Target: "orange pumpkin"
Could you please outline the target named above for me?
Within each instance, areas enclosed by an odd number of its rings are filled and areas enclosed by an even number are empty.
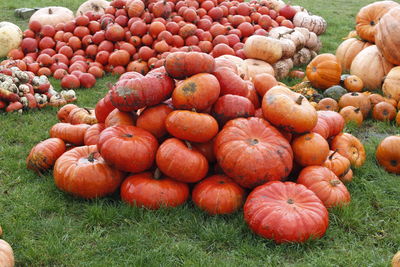
[[[169,113],[170,113],[174,110],[166,104],[162,104],[147,108],[140,114],[137,120],[136,125],[138,127],[148,131],[153,134],[157,139],[167,134],[167,131],[165,125],[165,120]]]
[[[333,172],[340,178],[346,175],[350,169],[351,165],[349,160],[340,154],[335,151],[330,151],[325,161],[322,165],[323,166],[328,168],[329,169]]]
[[[391,136],[387,137],[383,140],[381,142],[378,146],[376,152],[376,158],[379,164],[381,165],[389,172],[400,174],[400,136]]]
[[[311,61],[308,65],[306,70],[306,74],[308,79],[314,87],[321,89],[326,89],[334,85],[338,85],[340,82],[340,78],[342,69],[335,55],[331,54],[320,54]]]
[[[385,78],[384,82],[382,86],[382,90],[385,96],[389,98],[391,98],[399,102],[400,98],[400,66],[398,66],[391,69]]]
[[[344,86],[348,91],[353,92],[361,92],[363,88],[364,85],[362,80],[358,77],[355,75],[351,75],[347,77],[346,77],[344,81]]]
[[[65,152],[66,148],[64,141],[59,138],[50,138],[41,142],[33,147],[28,156],[26,160],[27,168],[33,170],[38,173],[41,173],[51,168],[54,164],[57,159]]]
[[[115,109],[111,112],[110,112],[105,121],[105,127],[107,128],[112,126],[127,125],[135,125],[135,117],[136,117],[133,113],[120,111],[117,109]]]
[[[276,126],[289,132],[302,133],[307,132],[313,129],[317,123],[317,113],[315,109],[308,101],[305,97],[300,94],[293,92],[289,88],[281,86],[275,86],[268,91],[264,96],[262,102],[263,117]]]
[[[363,39],[375,43],[375,38],[376,26],[380,20],[388,11],[397,6],[399,6],[399,4],[393,1],[377,1],[361,8],[356,17],[356,28],[357,34]]]
[[[400,111],[399,111],[396,116],[395,121],[396,119],[396,123],[399,127],[400,125]]]
[[[387,102],[383,101],[374,106],[372,114],[372,116],[375,120],[384,121],[389,121],[393,120],[396,116],[396,108],[392,105]]]
[[[384,101],[384,97],[382,95],[376,93],[368,95],[368,97],[371,103],[372,107],[373,107],[380,102]]]
[[[346,123],[350,122],[350,121],[354,122],[359,126],[361,126],[363,121],[363,117],[362,113],[358,107],[357,108],[353,106],[347,106],[343,108],[342,108],[339,113],[344,119]]]
[[[324,98],[318,102],[317,109],[318,110],[325,110],[338,111],[339,109],[337,101],[331,98],[327,97],[328,98]]]
[[[364,118],[367,118],[371,108],[371,103],[368,97],[365,95],[361,93],[355,92],[351,92],[353,93],[348,93],[342,96],[339,101],[339,108],[343,108],[347,106],[353,106],[359,108],[360,108]]]
[[[366,153],[363,144],[354,136],[348,133],[341,133],[335,136],[331,142],[331,150],[337,150],[337,152],[348,159],[352,165],[352,166],[359,167],[363,165],[366,159]]]
[[[65,122],[65,123],[69,122],[68,119],[70,112],[76,108],[78,108],[79,107],[73,104],[67,104],[60,108],[58,112],[57,113],[57,118],[58,118],[60,122]]]
[[[50,130],[50,137],[55,138],[59,138],[68,143],[70,143],[76,145],[83,145],[84,143],[84,137],[87,130],[87,129],[91,127],[91,126],[87,124],[83,124],[73,125],[69,123],[58,123],[54,125],[53,125],[51,129]]]
[[[344,183],[347,183],[351,182],[353,177],[353,173],[352,169],[349,169],[347,173],[343,176],[338,178]]]
[[[356,56],[359,53],[365,48],[373,44],[370,44],[372,43],[362,41],[355,38],[351,38],[346,40],[340,44],[336,51],[336,56],[341,65],[343,73],[344,72],[349,71],[353,60]]]
[[[327,141],[320,135],[316,133],[309,133],[298,137],[293,140],[291,145],[292,147],[295,161],[301,165],[301,166],[322,165],[326,159],[329,153],[329,146]]]

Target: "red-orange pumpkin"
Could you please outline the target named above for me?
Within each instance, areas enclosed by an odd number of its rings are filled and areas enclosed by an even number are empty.
[[[376,158],[379,164],[384,167],[386,171],[393,173],[400,174],[400,136],[389,136],[384,139],[381,142],[378,146],[376,150]]]
[[[366,159],[366,153],[363,144],[354,136],[348,133],[341,133],[335,136],[331,142],[331,150],[335,150],[343,156],[347,158],[353,166],[358,167],[362,166]]]
[[[38,173],[40,173],[49,169],[53,166],[56,160],[65,152],[66,148],[64,141],[59,138],[50,138],[41,142],[33,147],[30,152],[26,160],[27,168],[33,170]]]
[[[98,123],[93,125],[86,131],[86,132],[84,136],[84,144],[88,146],[91,145],[97,145],[98,140],[101,132],[105,129],[105,127],[104,123]]]
[[[143,129],[148,131],[153,134],[157,138],[163,137],[167,132],[165,125],[165,120],[167,117],[173,110],[172,108],[165,104],[161,104],[159,105],[147,108],[141,113],[137,119],[136,126]]]
[[[83,145],[84,143],[84,136],[88,128],[91,126],[87,124],[83,124],[73,125],[69,123],[56,123],[50,130],[50,137],[59,138],[68,143],[70,143],[76,145]]]
[[[177,79],[183,79],[194,75],[200,73],[210,73],[214,71],[215,61],[213,57],[208,54],[204,53],[196,52],[174,52],[169,54],[166,58],[164,65],[167,72],[172,78]]]
[[[301,166],[322,165],[329,153],[329,145],[327,141],[320,135],[316,133],[308,133],[295,138],[292,142],[292,147],[295,161],[301,165]]]

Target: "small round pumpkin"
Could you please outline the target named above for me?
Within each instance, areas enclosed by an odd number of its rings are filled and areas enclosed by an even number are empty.
[[[360,109],[362,113],[364,118],[367,118],[371,108],[371,103],[368,97],[365,95],[361,93],[357,92],[351,92],[353,93],[348,93],[342,96],[339,101],[339,108],[343,108],[347,106],[353,106]]]
[[[134,114],[129,112],[124,112],[117,110],[119,109],[115,109],[109,113],[105,120],[105,127],[107,128],[112,126],[127,125],[135,125],[135,120],[136,118]]]
[[[349,160],[340,154],[335,151],[330,151],[328,156],[322,166],[326,167],[332,171],[337,176],[340,178],[346,175],[350,169],[351,165]]]
[[[338,111],[339,109],[337,101],[331,98],[327,97],[322,99],[318,102],[317,109],[318,110],[325,110]]]
[[[384,167],[386,171],[393,173],[400,174],[400,136],[389,136],[384,139],[381,142],[378,146],[376,150],[376,158],[379,164]]]
[[[166,135],[167,131],[165,125],[165,120],[167,117],[173,110],[172,108],[165,104],[161,104],[159,105],[147,108],[143,111],[142,111],[137,119],[136,126],[143,129],[148,131],[153,134],[156,138],[160,138]]]
[[[164,63],[165,69],[170,76],[175,79],[183,79],[194,75],[200,73],[210,73],[214,71],[215,61],[213,57],[205,53],[195,52],[174,52],[169,54],[166,58]]]
[[[346,77],[344,81],[344,86],[348,91],[353,92],[361,92],[363,88],[363,82],[360,78],[355,75],[351,75],[347,77]]]
[[[359,127],[362,125],[363,121],[363,116],[361,111],[360,108],[352,106],[346,106],[340,110],[340,114],[344,119],[346,123],[350,122],[351,121],[356,123]]]
[[[192,199],[196,206],[205,211],[209,214],[213,215],[220,214],[229,214],[234,212],[241,208],[243,204],[245,197],[245,191],[237,184],[230,178],[224,175],[213,175],[203,180],[196,185],[193,190],[192,195]]]
[[[342,69],[335,55],[331,54],[320,54],[311,61],[308,65],[306,69],[306,74],[308,79],[314,87],[321,89],[326,89],[334,85],[338,85],[340,82],[340,78]]]
[[[384,97],[382,95],[376,93],[368,95],[368,97],[371,103],[372,107],[373,107],[380,102],[385,101]]]
[[[359,167],[363,165],[366,159],[366,153],[363,144],[354,136],[348,133],[341,133],[335,136],[331,142],[331,150],[337,150],[337,152],[348,159],[352,165],[352,166]]]
[[[372,116],[375,120],[384,121],[390,121],[396,118],[396,108],[392,105],[387,102],[383,101],[381,102],[377,104],[373,107]]]
[[[33,170],[38,173],[45,171],[51,168],[59,157],[66,151],[66,147],[64,141],[59,138],[50,138],[41,142],[33,147],[28,156],[26,160],[27,168]]]
[[[316,133],[308,133],[295,138],[291,144],[293,151],[295,161],[302,166],[322,165],[326,159],[329,153],[329,145],[327,141],[320,135]]]

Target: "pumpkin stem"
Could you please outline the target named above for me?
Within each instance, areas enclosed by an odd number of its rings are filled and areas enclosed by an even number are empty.
[[[192,108],[191,111],[193,112],[197,112],[195,108]]]
[[[96,153],[93,152],[91,153],[90,153],[88,157],[88,161],[92,163],[94,162],[94,154]]]
[[[341,182],[338,180],[331,180],[330,183],[332,186],[336,186],[340,184]]]
[[[334,155],[336,154],[338,150],[337,149],[327,158],[330,160],[332,160]]]
[[[398,166],[397,165],[397,160],[390,160],[390,165],[394,167]]]
[[[290,199],[288,199],[287,202],[289,204],[294,204],[294,200]]]
[[[89,108],[84,107],[83,109],[89,113],[87,114],[91,114],[91,112]]]
[[[53,14],[53,12],[51,8],[50,7],[48,11],[49,15]]]
[[[186,140],[184,140],[185,143],[187,147],[191,150],[192,150],[192,146],[190,142]]]
[[[304,96],[300,95],[296,101],[296,104],[301,105],[302,103],[302,99],[303,101]]]
[[[154,172],[153,177],[155,180],[159,180],[160,179],[162,174],[160,170],[158,169],[160,168],[156,168],[156,170]]]
[[[358,93],[357,92],[353,92],[352,91],[351,96],[358,96]]]
[[[360,112],[360,108],[355,108],[354,111],[355,112],[357,113]]]

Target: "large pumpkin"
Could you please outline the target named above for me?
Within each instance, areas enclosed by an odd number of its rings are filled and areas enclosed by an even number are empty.
[[[210,214],[214,215],[217,214],[227,214],[232,213],[240,209],[243,204],[245,197],[245,191],[231,179],[224,175],[215,175],[207,178],[198,183],[194,188],[192,194],[192,199],[196,206]]]
[[[362,51],[365,48],[373,44],[370,44],[372,43],[362,41],[355,38],[351,38],[342,42],[338,47],[336,51],[336,56],[341,65],[343,73],[344,72],[346,72],[350,70],[351,64],[354,59],[358,53]]]
[[[102,197],[114,192],[119,186],[124,177],[124,174],[118,170],[111,167],[106,163],[99,153],[96,146],[81,146],[68,151],[61,156],[55,163],[53,175],[56,186],[61,190],[80,197],[89,199],[91,198]]]
[[[331,142],[331,150],[337,151],[339,153],[343,156],[347,158],[353,166],[358,167],[362,166],[366,159],[366,153],[363,144],[354,136],[348,133],[341,133],[335,136]]]
[[[15,49],[19,47],[21,43],[23,35],[21,29],[16,25],[12,23],[8,22],[0,22],[0,57],[4,57],[13,49]]]
[[[27,168],[36,171],[38,174],[51,168],[59,157],[65,152],[66,148],[64,141],[59,138],[50,138],[41,142],[33,147],[28,156],[26,160]]]
[[[5,267],[14,267],[15,262],[14,257],[13,250],[9,243],[4,240],[0,239],[0,266]]]
[[[398,66],[391,69],[385,78],[382,86],[382,90],[385,96],[389,98],[395,99],[396,101],[400,101],[400,66]]]
[[[381,18],[389,11],[400,5],[393,1],[378,1],[362,7],[356,16],[356,30],[358,35],[363,39],[373,43],[375,42],[375,36],[376,28],[380,23]]]
[[[205,53],[195,52],[175,52],[170,54],[166,57],[164,65],[166,71],[172,78],[177,79],[183,79],[194,75],[200,73],[210,73],[214,71],[215,61],[213,57]]]
[[[111,91],[111,101],[113,105],[121,111],[133,111],[148,106],[154,106],[169,98],[174,88],[174,80],[168,76],[164,68],[159,68],[149,72],[146,76],[120,80],[114,86]]]
[[[279,41],[276,39],[269,37],[258,35],[251,35],[246,41],[243,49],[246,57],[249,58],[262,60],[272,64],[278,61],[282,56],[282,47]]]
[[[306,70],[306,74],[308,79],[314,87],[321,89],[326,89],[334,85],[338,85],[340,82],[340,78],[342,70],[340,64],[335,55],[331,54],[320,54],[311,61],[308,65]]]
[[[392,69],[393,65],[384,58],[375,45],[372,45],[360,51],[354,59],[351,65],[350,70],[350,74],[355,75],[362,79],[365,88],[371,90],[375,89],[379,89],[382,85],[383,79],[389,72]]]
[[[158,169],[157,169],[154,174],[150,172],[146,172],[133,175],[125,179],[121,186],[121,199],[133,206],[142,207],[154,210],[164,207],[175,207],[184,204],[189,196],[189,187],[186,183],[179,182],[167,177],[162,177]]]
[[[301,133],[307,132],[314,128],[317,122],[317,113],[315,109],[308,101],[305,97],[300,94],[293,92],[289,88],[281,86],[275,86],[268,91],[264,96],[262,102],[262,108],[264,117],[270,122],[276,126],[290,132]]]
[[[147,131],[137,127],[128,125],[121,125],[119,126],[114,126],[107,128],[101,132],[97,145],[100,153],[106,162],[120,170],[134,173],[141,172],[150,168],[153,164],[158,146],[157,139]]]
[[[227,94],[228,95],[221,96],[215,103],[212,110],[213,115],[220,124],[220,125],[224,125],[228,121],[240,117],[249,117],[254,116],[255,112],[254,106],[251,101],[247,98],[242,96],[237,95]]]
[[[64,7],[55,6],[52,6],[48,7],[42,8],[35,12],[30,18],[30,22],[34,21],[38,21],[39,22],[43,25],[51,25],[55,27],[57,24],[61,23],[65,23],[74,20],[74,16],[73,12],[69,9]]]
[[[293,242],[304,242],[310,239],[321,238],[325,233],[328,226],[328,211],[320,199],[313,192],[302,185],[291,182],[285,182],[273,181],[258,187],[250,193],[244,206],[244,219],[252,231],[265,238],[271,239],[278,243]]]
[[[384,139],[381,142],[378,146],[376,150],[376,158],[379,164],[382,166],[389,172],[400,174],[400,136],[389,136]]]
[[[241,118],[235,119],[228,122],[216,137],[214,145],[214,149],[217,160],[220,166],[228,176],[240,185],[247,188],[253,188],[266,182],[276,180],[280,180],[288,176],[292,168],[293,154],[291,147],[287,140],[280,134],[278,130],[263,119],[251,117],[247,119]]]
[[[201,73],[188,78],[178,85],[174,90],[172,94],[172,101],[175,108],[180,109],[186,109],[200,111],[207,109],[209,107],[217,100],[220,93],[220,85],[216,77],[211,74],[205,73]]]

